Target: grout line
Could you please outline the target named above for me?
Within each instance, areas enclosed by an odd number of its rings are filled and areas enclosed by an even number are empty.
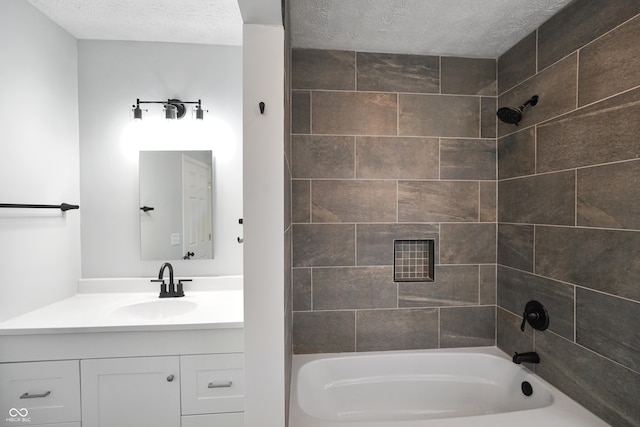
[[[537,126],[536,124],[534,127],[534,172],[537,176],[538,172],[538,148],[537,139],[538,135]]]
[[[354,163],[353,165],[354,169],[354,173],[353,177],[354,179],[358,179],[358,164],[357,160],[358,158],[357,141],[358,137],[357,136],[353,136],[353,145]]]
[[[400,93],[396,93],[396,136],[400,136]]]
[[[438,56],[439,60],[439,89],[438,93],[441,94],[442,94],[442,56]]]
[[[437,307],[438,321],[438,325],[437,329],[438,333],[438,347],[436,348],[441,348],[441,312],[440,308],[442,307]]]
[[[358,344],[357,339],[357,314],[358,310],[356,308],[354,311],[353,309],[354,321],[354,350],[356,353],[358,349],[357,344]]]
[[[357,80],[358,70],[357,51],[354,51],[354,91],[358,92],[358,78]]]
[[[608,162],[602,163],[576,167],[543,172],[536,171],[536,173],[534,174],[525,175],[500,179],[501,182],[533,177],[558,173],[577,171],[582,170],[600,167],[631,162],[640,161],[640,158],[633,158],[629,159],[619,160]]]
[[[579,92],[580,94],[579,87],[580,66],[580,50],[578,50],[576,54],[577,55],[576,66],[576,81],[575,106],[576,110],[580,107],[579,102]]]
[[[536,74],[539,73],[539,27],[535,29],[536,34],[535,49],[535,58],[536,66],[535,64]]]
[[[313,134],[313,101],[312,103],[313,92],[311,89],[309,92],[309,134]]]
[[[539,273],[534,273],[529,271],[523,270],[506,265],[500,264],[500,267],[505,268],[510,270],[524,273],[549,280],[566,285],[571,286],[593,292],[613,298],[615,298],[630,302],[635,303],[640,305],[640,301],[631,299],[631,298],[609,293],[604,291],[588,287],[588,286],[578,284],[569,282],[559,279],[546,276]]]
[[[533,233],[532,252],[533,250],[532,259],[532,266],[533,274],[536,274],[536,229],[537,225],[533,225]]]
[[[312,188],[313,188],[312,184],[313,180],[311,179],[309,179],[309,213],[308,220],[311,225],[313,222],[313,218],[312,211],[313,207],[312,200]]]
[[[314,286],[313,285],[313,272],[314,268],[310,268],[310,277],[311,281],[310,286],[310,311],[315,311],[314,308],[314,301],[313,294],[314,296],[313,290]]]
[[[574,181],[574,226],[578,226],[578,170],[575,170]]]
[[[577,342],[577,288],[575,285],[573,288],[573,330],[574,334],[573,339],[574,342]]]

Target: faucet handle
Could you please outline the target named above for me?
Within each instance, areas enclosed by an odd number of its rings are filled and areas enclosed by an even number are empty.
[[[537,330],[542,331],[546,330],[549,324],[549,315],[547,311],[543,305],[539,301],[532,300],[527,302],[523,315],[523,319],[520,328],[523,333],[525,329],[525,324],[528,322],[533,328]]]
[[[166,296],[167,294],[167,286],[164,279],[151,279],[150,282],[155,283],[161,283],[161,287],[159,297],[162,298]]]
[[[186,294],[184,294],[183,286],[183,282],[190,282],[193,280],[191,279],[179,279],[178,282],[177,286],[176,295],[178,297],[182,297]]]

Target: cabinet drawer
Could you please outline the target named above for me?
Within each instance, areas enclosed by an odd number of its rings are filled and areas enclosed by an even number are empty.
[[[215,414],[197,415],[183,416],[181,427],[213,427],[211,426],[220,427],[244,427],[244,413],[225,413],[223,414]]]
[[[181,379],[182,415],[214,413],[239,412],[244,411],[244,358],[242,353],[228,354],[201,355],[191,356],[181,356]]]
[[[79,361],[56,361],[54,362],[10,363],[0,365],[0,398],[2,414],[0,418],[0,426],[13,426],[27,423],[31,425],[80,421],[80,394]]]

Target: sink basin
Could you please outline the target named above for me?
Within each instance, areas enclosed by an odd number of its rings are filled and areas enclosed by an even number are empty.
[[[162,319],[180,316],[190,312],[197,308],[197,304],[193,302],[177,299],[170,298],[166,299],[160,299],[131,304],[117,308],[114,312],[117,315],[122,315],[133,318],[140,319]]]

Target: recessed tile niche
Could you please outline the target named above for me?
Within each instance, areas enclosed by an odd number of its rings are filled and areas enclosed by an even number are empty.
[[[435,280],[434,275],[434,239],[426,240],[394,240],[394,282],[432,282]]]

